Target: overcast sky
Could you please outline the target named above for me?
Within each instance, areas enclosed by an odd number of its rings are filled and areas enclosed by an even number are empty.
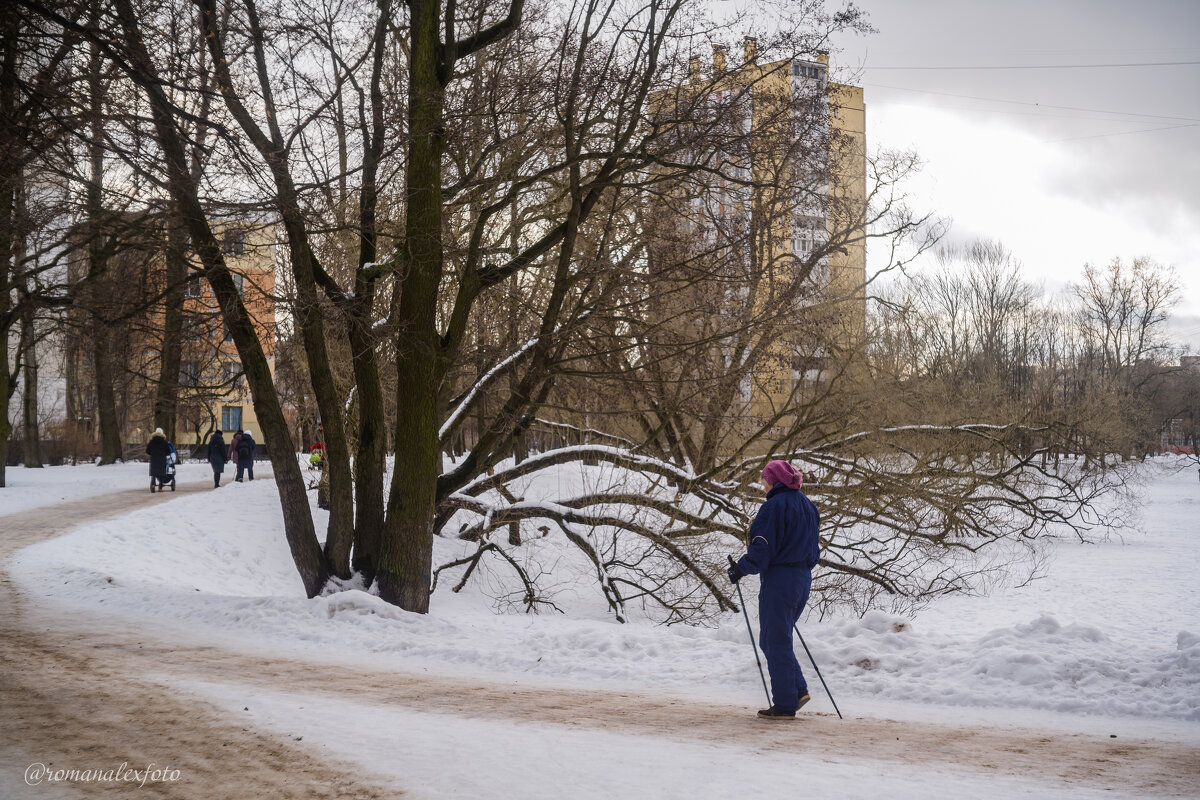
[[[1139,64],[1200,61],[1200,0],[1063,0],[984,2],[969,0],[861,0],[878,32],[865,37],[844,36],[834,57],[834,77],[865,87],[870,147],[916,149],[926,165],[912,186],[913,204],[952,218],[954,242],[981,236],[1003,241],[1025,265],[1027,276],[1054,291],[1078,276],[1085,261],[1101,265],[1116,257],[1146,256],[1175,267],[1184,290],[1172,332],[1200,354],[1200,64],[1046,69],[1047,65]],[[950,69],[969,66],[1005,69]]]

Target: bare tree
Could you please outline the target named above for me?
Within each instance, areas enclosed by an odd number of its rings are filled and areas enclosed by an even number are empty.
[[[837,316],[870,289],[868,277],[839,285],[827,275],[828,258],[876,236],[928,248],[939,232],[906,208],[897,186],[916,161],[910,153],[875,157],[865,204],[821,190],[844,143],[802,110],[828,99],[819,91],[776,98],[750,84],[731,92],[727,76],[695,70],[692,51],[733,31],[706,23],[693,3],[674,0],[640,6],[391,2],[289,7],[239,0],[143,5],[116,0],[91,24],[80,24],[76,7],[20,0],[46,23],[87,41],[142,107],[140,151],[106,144],[183,228],[237,347],[272,459],[288,541],[307,594],[322,592],[329,576],[357,572],[387,600],[417,613],[428,611],[434,535],[460,535],[477,550],[438,571],[462,569],[458,584],[493,560],[511,573],[527,607],[540,605],[542,572],[521,561],[522,523],[546,522],[569,542],[618,617],[635,601],[661,610],[666,620],[695,619],[734,607],[719,580],[719,554],[742,534],[755,504],[752,477],[770,454],[802,461],[825,516],[824,594],[859,605],[977,587],[991,574],[986,555],[1032,540],[1059,521],[1081,532],[1097,522],[1091,508],[1114,480],[1084,465],[1058,469],[1042,456],[1071,442],[1074,420],[1020,410],[1027,398],[970,387],[987,365],[991,389],[1028,370],[1037,347],[1065,352],[1000,250],[981,248],[977,284],[945,287],[955,326],[949,347],[928,337],[939,329],[909,297],[880,326],[886,348],[867,349],[861,331]],[[319,544],[276,382],[213,232],[220,206],[269,209],[280,221],[287,253],[287,296],[298,349],[287,378],[315,405],[329,457],[331,515],[323,549]],[[786,65],[821,50],[830,32],[863,24],[855,11],[827,17],[799,2],[790,27],[755,43],[758,58]],[[566,464],[588,475],[585,489],[554,497],[532,495],[540,478]],[[1041,395],[1064,390],[1065,369],[1039,383]],[[965,388],[970,402],[946,404],[946,386]],[[761,127],[746,127],[746,106],[757,99]],[[170,37],[187,57],[163,59]]]
[[[30,184],[30,175],[38,170],[39,157],[54,149],[55,126],[48,123],[61,112],[62,98],[71,81],[70,60],[76,37],[47,35],[16,7],[6,6],[0,12],[0,155],[6,166],[0,178],[0,487],[4,486],[11,424],[9,410],[24,360],[33,355],[37,337],[36,320],[37,310],[61,305],[64,301],[62,277],[54,272],[61,264],[55,257],[55,237],[32,236],[57,200],[37,192]],[[38,415],[26,391],[26,442],[38,436],[33,426]],[[27,385],[36,385],[36,365],[31,363],[25,378]],[[13,330],[21,330],[18,348],[9,348]],[[26,452],[31,460],[36,453]]]
[[[1150,446],[1147,435],[1153,427],[1148,415],[1145,393],[1164,369],[1161,363],[1172,347],[1163,328],[1171,310],[1179,301],[1179,286],[1172,269],[1145,258],[1138,258],[1128,265],[1117,257],[1103,270],[1085,264],[1083,280],[1072,288],[1080,301],[1079,320],[1088,356],[1093,362],[1099,383],[1114,396],[1114,419],[1122,423],[1113,442],[1113,450],[1128,456],[1146,453]]]

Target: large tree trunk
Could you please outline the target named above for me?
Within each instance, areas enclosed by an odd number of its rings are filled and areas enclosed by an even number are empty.
[[[432,534],[439,462],[436,378],[439,342],[436,325],[436,302],[443,257],[441,182],[443,86],[438,76],[440,43],[440,4],[432,0],[413,0],[410,5],[409,114],[410,151],[407,166],[407,199],[404,256],[407,269],[398,308],[397,377],[397,413],[395,435],[395,460],[377,577],[381,598],[412,612],[427,613],[432,562]]]
[[[23,393],[22,421],[23,463],[26,468],[41,468],[43,464],[40,442],[38,387],[37,329],[34,304],[27,302],[21,313],[21,327],[20,340],[22,349]],[[28,226],[26,205],[27,189],[23,169],[19,166],[13,170],[15,178],[15,234],[13,238],[13,274],[28,287],[26,266]]]
[[[9,365],[7,342],[7,328],[4,327],[0,350],[0,489],[5,487],[8,450],[12,426],[8,419],[9,401],[13,393],[10,388]],[[7,296],[2,303],[7,306]]]
[[[363,325],[353,321],[350,332],[351,346],[354,352],[354,372],[358,393],[359,415],[358,441],[355,465],[355,495],[356,507],[354,535],[353,570],[361,573],[367,586],[375,579],[381,532],[384,524],[384,475],[386,442],[384,400],[373,348],[366,329],[369,324],[368,319]]]
[[[16,202],[14,170],[0,170],[0,489],[5,486],[8,443],[12,428],[9,418],[9,408],[13,390],[9,356],[9,337],[11,329],[11,294],[15,277],[14,243]],[[0,8],[0,41],[2,49],[0,60],[0,117],[7,121],[15,118],[17,99],[17,42],[18,16],[15,8],[7,4]],[[0,127],[0,155],[7,163],[15,156],[19,145],[15,128],[7,123]]]
[[[102,276],[107,270],[107,255],[101,243],[102,229],[102,190],[104,163],[103,137],[104,131],[102,77],[102,64],[98,46],[93,44],[89,55],[88,76],[89,108],[91,140],[88,146],[90,169],[86,192],[88,276]],[[113,357],[109,327],[98,315],[99,308],[92,308],[92,359],[96,412],[101,442],[100,465],[112,464],[121,459],[123,451],[116,407],[113,379]],[[94,7],[90,13],[94,22],[99,11]]]
[[[93,327],[93,342],[92,353],[96,414],[99,427],[101,451],[100,456],[100,465],[106,465],[115,463],[123,458],[123,446],[116,404],[116,394],[114,386],[114,355],[109,343],[110,335],[105,324],[98,320]]]
[[[370,128],[364,128],[364,149],[359,215],[360,251],[355,283],[355,303],[351,310],[349,332],[355,383],[358,390],[359,417],[358,444],[355,463],[356,501],[353,566],[369,587],[375,578],[381,532],[384,524],[385,407],[372,330],[377,282],[366,270],[377,259],[377,176],[384,135],[384,105],[381,83],[390,12],[390,1],[381,0],[375,31],[370,93],[371,115]],[[344,136],[339,143],[339,157],[344,180],[346,167]]]

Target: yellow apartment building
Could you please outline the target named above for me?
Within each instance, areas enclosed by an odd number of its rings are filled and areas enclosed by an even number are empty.
[[[714,260],[726,262],[713,270],[725,288],[708,295],[695,287],[679,293],[677,305],[698,310],[679,314],[682,324],[702,330],[706,317],[749,309],[748,319],[762,321],[763,342],[754,341],[753,324],[738,345],[741,351],[757,351],[753,371],[738,386],[739,402],[751,426],[785,411],[799,383],[821,381],[830,351],[860,341],[865,326],[865,243],[866,163],[865,106],[862,88],[829,81],[827,54],[760,63],[754,38],[746,38],[740,64],[732,67],[725,47],[714,47],[710,71],[696,58],[691,59],[689,84],[656,102],[663,108],[675,107],[705,119],[700,105],[711,99],[714,114],[728,118],[710,141],[722,164],[720,176],[682,191],[692,193],[688,201],[668,200],[676,216],[687,218],[675,240],[684,247],[705,239],[706,230],[733,244]]]

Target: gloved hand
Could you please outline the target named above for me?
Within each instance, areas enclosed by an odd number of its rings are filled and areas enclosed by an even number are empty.
[[[727,572],[730,582],[736,585],[741,578],[745,576],[745,575],[737,565],[733,558],[728,556],[729,566]]]

